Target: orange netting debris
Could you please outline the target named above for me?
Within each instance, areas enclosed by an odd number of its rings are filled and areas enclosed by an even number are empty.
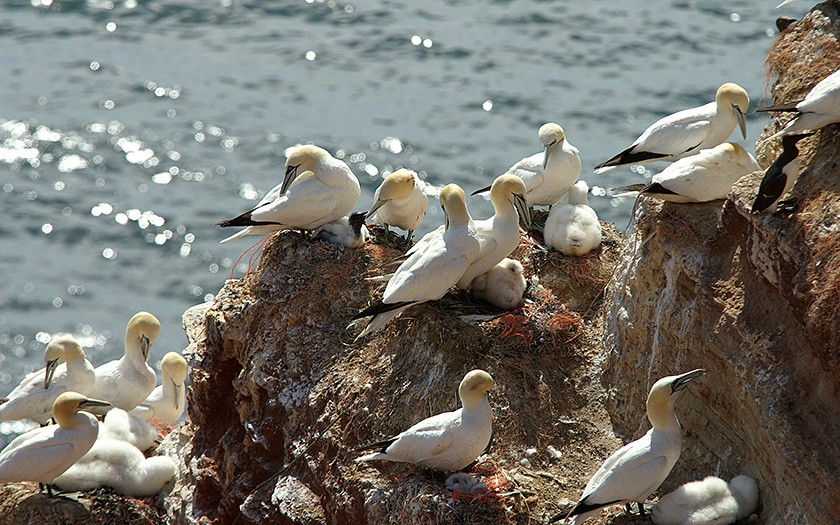
[[[522,342],[526,345],[530,345],[533,340],[533,333],[525,325],[527,318],[525,315],[509,312],[489,322],[494,326],[498,326],[501,331],[500,338],[505,339],[513,337],[521,338]]]

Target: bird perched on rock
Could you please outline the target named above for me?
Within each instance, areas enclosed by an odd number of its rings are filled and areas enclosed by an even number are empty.
[[[421,224],[429,205],[428,198],[422,189],[422,183],[415,172],[407,169],[399,169],[386,177],[374,193],[374,203],[366,215],[366,219],[376,214],[375,224],[382,224],[386,227],[394,226],[407,231],[406,238],[410,239],[414,230]]]
[[[644,131],[640,137],[628,148],[606,161],[596,166],[595,174],[602,173],[618,166],[634,164],[642,164],[655,161],[673,161],[719,145],[730,136],[736,125],[740,127],[742,134],[746,139],[746,126],[745,115],[749,105],[749,97],[744,89],[733,83],[725,83],[717,90],[715,101],[699,107],[683,110],[660,119]]]
[[[506,258],[495,266],[472,281],[470,293],[474,296],[502,309],[511,310],[521,303],[527,285],[524,275],[522,263],[514,259]]]
[[[780,105],[758,108],[756,112],[793,112],[797,114],[781,130],[769,138],[794,134],[804,131],[815,131],[823,127],[836,122],[840,122],[840,71],[839,69],[816,84],[803,100]]]
[[[281,230],[316,230],[319,226],[338,220],[352,211],[361,194],[360,183],[345,162],[335,158],[322,148],[312,145],[299,145],[286,149],[287,158],[283,182],[269,191],[256,207],[232,219],[222,221],[217,224],[222,227],[245,227],[241,231],[221,241],[223,243],[247,234],[266,234]]]
[[[689,482],[670,493],[660,498],[651,511],[653,522],[658,525],[724,525],[731,524],[750,515],[757,507],[759,493],[755,479],[742,475],[734,478],[729,483],[715,476],[709,476],[701,480]]]
[[[690,382],[704,374],[704,370],[698,369],[684,374],[662,378],[653,385],[647,399],[646,414],[653,427],[643,437],[626,445],[611,455],[589,481],[579,502],[565,517],[574,516],[573,524],[577,525],[594,516],[604,507],[619,503],[626,503],[637,502],[640,513],[645,513],[642,504],[652,492],[656,490],[669,474],[680,455],[682,438],[681,429],[674,410],[676,394]],[[564,518],[562,513],[551,518],[552,523]]]
[[[148,397],[139,405],[128,412],[133,416],[145,421],[153,420],[170,426],[179,419],[185,410],[186,392],[185,380],[187,376],[188,368],[186,361],[182,356],[175,352],[170,352],[163,356],[161,366],[162,384],[156,387]]]
[[[568,202],[555,205],[550,211],[544,227],[544,238],[547,245],[567,255],[583,255],[600,245],[602,234],[601,226],[596,213],[588,204],[587,196],[589,188],[585,181],[578,181],[568,193]]]
[[[356,461],[384,460],[411,463],[433,469],[444,471],[456,471],[464,468],[474,461],[486,448],[492,435],[492,412],[486,392],[494,386],[494,380],[486,371],[475,369],[466,374],[460,384],[458,392],[463,407],[453,412],[445,412],[423,420],[396,436],[387,440],[362,447],[356,450],[378,450],[373,453],[357,458]]]
[[[751,213],[759,213],[771,207],[771,212],[775,212],[779,202],[792,188],[798,179],[800,172],[800,163],[798,159],[799,151],[797,147],[798,141],[812,134],[802,134],[798,135],[785,135],[782,139],[783,151],[765,172],[751,209]]]
[[[364,223],[366,212],[353,212],[349,216],[340,218],[336,221],[318,227],[313,234],[315,237],[323,239],[332,244],[339,244],[349,248],[359,248],[363,246],[370,237],[370,233]]]
[[[98,430],[98,423],[95,416],[78,411],[91,407],[104,407],[109,403],[89,398],[75,392],[65,392],[58,396],[53,405],[53,415],[57,424],[34,429],[17,437],[0,452],[0,482],[29,481],[46,484],[48,492],[52,495],[50,485],[54,479],[63,473],[89,450],[97,438]]]

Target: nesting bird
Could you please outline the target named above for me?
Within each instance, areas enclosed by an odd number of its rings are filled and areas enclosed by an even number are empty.
[[[145,421],[119,408],[113,408],[107,412],[103,421],[100,426],[100,436],[123,441],[129,443],[141,451],[146,451],[154,446],[158,438],[158,434],[154,427]]]
[[[323,239],[332,244],[339,244],[349,248],[359,248],[363,246],[370,237],[370,233],[364,223],[365,221],[366,212],[353,212],[349,216],[343,217],[333,222],[318,227],[313,234],[315,237]]]
[[[256,207],[232,219],[222,221],[217,224],[222,227],[245,227],[241,231],[221,241],[226,242],[244,235],[255,234],[266,234],[281,230],[314,230],[325,224],[333,222],[349,214],[353,209],[361,194],[359,181],[344,161],[335,158],[322,148],[312,145],[298,145],[286,149],[287,158],[283,182],[269,191]]]
[[[596,166],[595,173],[602,173],[618,166],[634,164],[642,164],[655,161],[673,161],[719,145],[730,136],[736,125],[740,127],[742,134],[746,139],[746,124],[745,115],[749,105],[749,97],[744,89],[733,83],[725,83],[719,87],[716,93],[715,101],[702,106],[684,110],[662,118],[646,129],[632,145],[610,159]]]
[[[604,507],[615,504],[637,502],[640,513],[645,513],[642,504],[652,492],[656,490],[667,477],[680,455],[682,438],[681,429],[674,410],[676,394],[692,381],[705,373],[701,368],[684,374],[662,378],[655,383],[650,390],[646,405],[646,414],[653,427],[642,437],[626,445],[611,455],[589,481],[579,502],[565,517],[574,516],[574,525],[578,525],[587,519],[596,515]],[[564,517],[562,513],[552,517],[551,522],[558,521]]]
[[[471,283],[470,294],[502,309],[511,310],[521,303],[526,287],[526,281],[524,276],[522,263],[514,259],[506,258],[487,272],[475,278]]]
[[[660,498],[651,511],[653,522],[658,525],[724,525],[731,524],[750,515],[757,507],[759,494],[755,480],[745,475],[741,475],[732,479],[729,483],[715,476],[709,476],[704,479],[687,483],[670,493]]]
[[[147,362],[150,351],[160,332],[160,322],[149,312],[139,312],[130,319],[126,327],[125,344],[125,355],[118,360],[111,361],[94,369],[96,380],[89,394],[93,397],[106,400],[113,406],[125,410],[130,410],[143,402],[156,386],[156,375]]]
[[[463,406],[455,411],[438,414],[421,421],[393,438],[362,447],[356,450],[377,450],[376,452],[357,458],[356,461],[384,460],[411,463],[433,469],[444,471],[456,471],[464,468],[474,461],[486,448],[492,435],[492,412],[486,392],[494,386],[494,380],[486,371],[475,369],[465,375],[459,386],[459,397]]]
[[[782,139],[783,151],[766,171],[763,176],[759,189],[752,206],[751,213],[759,213],[771,207],[771,212],[775,212],[779,202],[792,188],[798,179],[800,172],[800,164],[798,159],[799,151],[797,147],[797,142],[810,134],[801,134],[799,135],[785,135]]]
[[[71,391],[86,395],[90,392],[95,380],[94,369],[86,358],[83,349],[72,336],[60,336],[52,339],[45,349],[45,368],[27,375],[0,405],[0,420],[9,420],[28,419],[45,425],[52,416],[54,402],[63,393]]]
[[[797,114],[782,129],[770,138],[787,135],[796,134],[803,131],[815,131],[830,124],[840,121],[840,71],[839,69],[816,84],[806,96],[800,101],[775,106],[756,108],[756,112],[793,112]]]
[[[374,203],[364,218],[368,218],[376,214],[375,224],[382,224],[386,227],[394,226],[407,231],[406,238],[410,239],[413,232],[421,224],[429,205],[427,196],[422,190],[420,179],[414,171],[403,169],[399,169],[386,177],[374,193]]]
[[[185,380],[187,376],[188,368],[186,361],[182,356],[175,352],[168,352],[162,359],[161,367],[162,383],[154,389],[150,395],[139,405],[131,410],[129,414],[143,421],[153,420],[170,426],[179,419],[185,410],[186,394]]]
[[[577,181],[568,194],[568,202],[555,205],[550,211],[544,227],[544,238],[547,245],[567,255],[584,255],[600,245],[602,234],[601,226],[596,213],[588,204],[587,196],[589,188],[585,181]]]

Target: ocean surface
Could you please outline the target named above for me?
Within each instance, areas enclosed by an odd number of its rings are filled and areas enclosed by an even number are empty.
[[[454,181],[469,191],[485,185],[519,159],[541,150],[536,131],[543,122],[557,121],[581,154],[584,178],[594,189],[589,201],[602,219],[625,226],[632,202],[608,197],[606,188],[643,181],[652,171],[621,169],[596,177],[591,167],[627,146],[653,121],[674,111],[710,102],[721,82],[734,81],[750,92],[753,108],[768,98],[763,59],[777,32],[773,21],[779,15],[802,16],[811,4],[801,1],[776,11],[775,1],[519,0],[330,1],[202,0],[13,0],[0,3],[0,58],[4,71],[0,101],[0,398],[27,373],[43,366],[43,350],[52,335],[68,331],[80,339],[94,366],[122,355],[125,322],[138,310],[151,311],[164,326],[149,360],[157,370],[163,353],[187,346],[180,319],[186,307],[212,299],[256,236],[219,245],[228,234],[213,223],[245,211],[281,179],[286,146],[314,141],[348,162],[362,183],[363,195],[356,209],[367,209],[381,177],[401,166],[420,172],[434,195],[435,188]],[[751,149],[765,118],[750,114],[747,141],[737,140]],[[490,203],[477,196],[468,202],[475,218],[490,216]],[[442,213],[434,200],[420,234],[441,224]],[[0,422],[0,446],[22,426]]]

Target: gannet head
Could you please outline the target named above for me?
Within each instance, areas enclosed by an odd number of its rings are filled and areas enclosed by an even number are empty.
[[[285,150],[287,159],[285,165],[284,177],[280,192],[280,194],[284,194],[289,188],[293,181],[301,174],[306,171],[311,171],[317,173],[316,167],[322,160],[332,156],[325,150],[317,146],[309,144],[291,146]]]
[[[415,184],[415,172],[405,169],[399,169],[386,177],[382,183],[379,189],[378,199],[367,213],[365,218],[372,216],[380,207],[390,200],[404,197],[410,194],[414,190]]]
[[[649,419],[655,428],[663,426],[673,418],[673,409],[676,398],[675,394],[687,386],[689,382],[705,374],[705,369],[697,369],[680,375],[668,376],[658,380],[651,388],[647,400],[647,414]]]
[[[483,370],[476,369],[467,373],[462,380],[459,386],[459,396],[464,407],[475,405],[479,403],[485,398],[486,392],[494,387],[495,383],[490,374]]]
[[[589,190],[588,184],[584,180],[579,180],[568,190],[568,203],[574,205],[585,205],[589,203],[587,197]]]
[[[176,409],[182,409],[181,404],[181,393],[185,386],[184,384],[188,370],[187,362],[181,355],[175,352],[169,352],[162,358],[161,367],[163,381],[171,381],[175,388],[175,399]]]
[[[551,152],[557,145],[562,143],[565,139],[565,135],[562,127],[555,123],[547,123],[540,127],[538,133],[539,139],[544,148],[544,154],[543,169],[546,168]]]
[[[107,402],[88,398],[76,392],[65,392],[58,396],[54,402],[53,409],[53,415],[56,421],[61,428],[70,429],[79,427],[80,422],[75,416],[79,410],[92,407],[106,407],[111,405]]]
[[[491,186],[490,197],[495,209],[498,210],[504,207],[506,202],[510,202],[513,205],[526,228],[530,228],[531,222],[530,211],[525,200],[526,188],[522,180],[518,177],[514,175],[505,174],[496,178]]]
[[[736,84],[732,83],[724,83],[718,89],[716,95],[716,101],[718,106],[733,111],[738,119],[738,123],[744,139],[746,139],[746,125],[745,116],[749,106],[749,98],[747,93],[743,88]]]
[[[465,194],[462,188],[456,184],[449,184],[442,189],[439,198],[445,217],[445,230],[448,230],[451,224],[460,225],[469,223],[471,219],[466,205]]]
[[[151,347],[157,339],[160,332],[160,324],[157,318],[148,312],[139,312],[132,317],[127,324],[126,333],[126,350],[138,344],[144,360],[148,359],[149,352]]]
[[[71,336],[59,336],[52,339],[45,350],[45,361],[46,365],[45,372],[44,388],[47,389],[50,385],[57,367],[61,362],[65,362],[72,359],[85,358],[84,352],[78,342]]]

